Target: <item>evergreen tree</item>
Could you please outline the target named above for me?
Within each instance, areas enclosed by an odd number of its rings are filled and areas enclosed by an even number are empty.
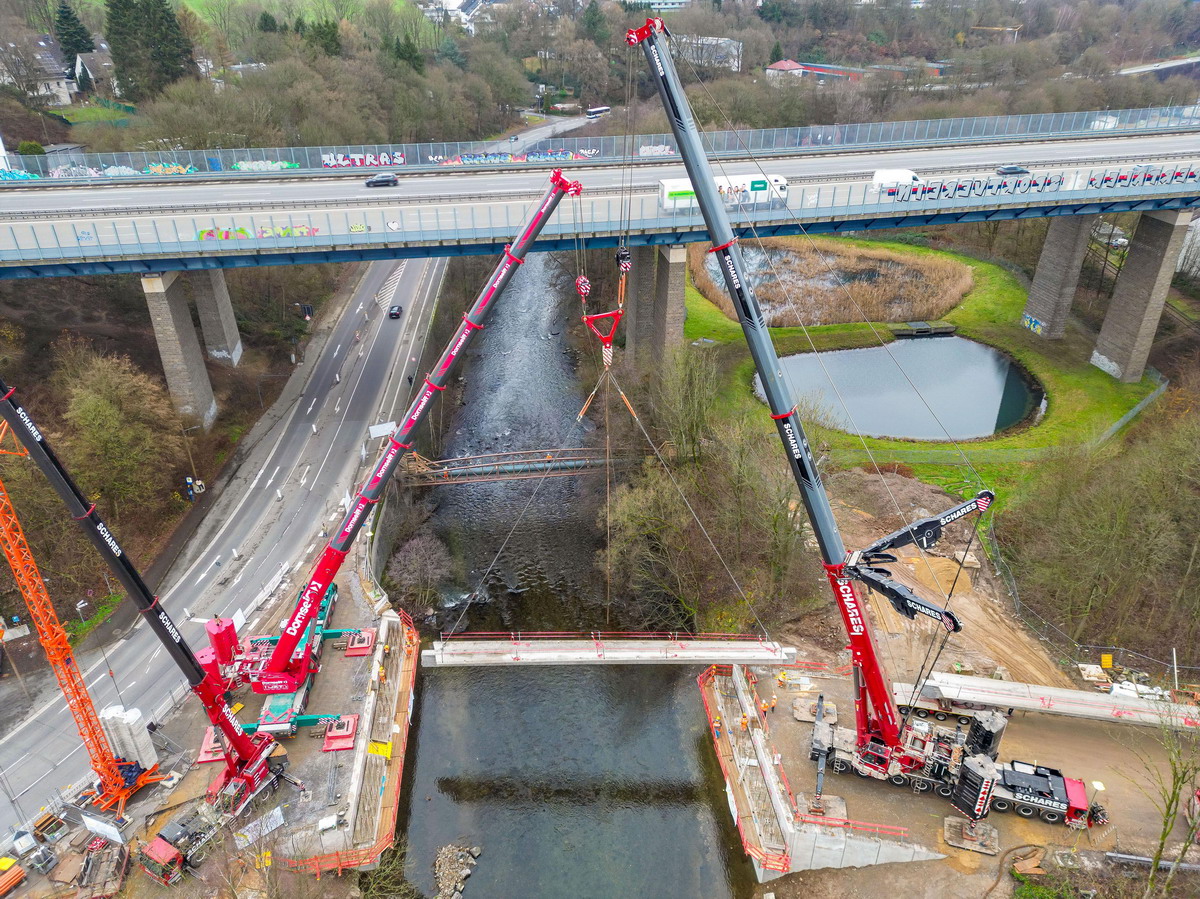
[[[298,15],[294,24],[294,31],[299,35],[303,37],[307,31],[307,25],[302,15]]]
[[[337,21],[324,20],[308,26],[305,36],[306,41],[327,55],[336,57],[341,55],[341,48],[339,28]]]
[[[63,0],[58,7],[55,19],[55,34],[71,72],[75,71],[78,54],[94,51],[94,44],[90,35],[69,5]]]
[[[606,47],[611,32],[596,0],[591,0],[582,15],[581,24],[585,35],[600,47]]]
[[[781,45],[779,41],[776,41],[771,49],[768,64],[772,64],[783,59],[783,53]]]
[[[412,38],[411,34],[406,33],[402,39],[397,38],[395,42],[394,53],[397,59],[409,65],[419,74],[424,74],[424,60],[418,48]]]
[[[141,12],[137,0],[106,0],[105,34],[113,60],[118,91],[121,97],[132,102],[139,102],[144,96],[145,68],[142,47]]]
[[[142,88],[145,96],[151,97],[157,95],[169,85],[196,70],[191,42],[184,35],[177,18],[166,0],[142,0],[140,7],[143,25],[142,34],[145,50],[147,74]]]
[[[437,50],[437,59],[440,61],[447,61],[462,69],[466,69],[466,59],[458,45],[451,37],[446,36]]]
[[[274,33],[279,30],[278,23],[275,17],[267,11],[263,11],[260,15],[257,27],[260,32],[269,33]]]

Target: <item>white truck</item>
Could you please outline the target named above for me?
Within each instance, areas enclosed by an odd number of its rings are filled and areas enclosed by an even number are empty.
[[[788,180],[785,176],[769,174],[747,174],[749,175],[718,176],[713,179],[728,208],[786,208],[788,195]],[[689,210],[698,208],[694,188],[689,178],[679,179],[667,179],[659,181],[659,206],[665,210]]]
[[[871,184],[871,190],[878,193],[882,196],[908,198],[914,188],[919,188],[925,185],[925,181],[912,170],[902,169],[881,169],[875,171]]]

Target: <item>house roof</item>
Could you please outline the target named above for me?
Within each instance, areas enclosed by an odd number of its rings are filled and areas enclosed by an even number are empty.
[[[110,53],[100,50],[79,54],[79,64],[86,68],[92,80],[111,77],[113,73],[113,61]]]
[[[786,59],[771,64],[767,66],[767,70],[788,72],[800,70],[804,68],[803,66],[791,59]]]

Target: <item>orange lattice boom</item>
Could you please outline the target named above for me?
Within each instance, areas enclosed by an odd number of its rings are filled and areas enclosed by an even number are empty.
[[[127,799],[144,785],[164,779],[157,773],[157,767],[141,772],[129,784],[123,775],[106,737],[69,643],[67,635],[55,611],[4,484],[0,480],[0,542],[21,592],[48,660],[57,678],[67,706],[73,717],[99,782],[99,789],[86,794],[93,797],[93,803],[104,811],[115,806],[118,815],[122,815]],[[13,450],[1,446],[8,435],[8,427],[6,422],[0,426],[0,454],[24,455],[23,449]]]

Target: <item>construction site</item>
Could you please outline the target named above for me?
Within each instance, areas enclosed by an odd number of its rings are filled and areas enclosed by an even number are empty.
[[[847,896],[863,885],[887,883],[896,895],[990,896],[1010,867],[1024,877],[1082,868],[1153,863],[1165,843],[1178,857],[1195,837],[1200,788],[1186,785],[1191,807],[1165,835],[1154,782],[1168,766],[1172,735],[1200,732],[1200,688],[1178,683],[1156,689],[1109,657],[1068,671],[1023,628],[986,554],[969,551],[995,496],[988,488],[951,495],[887,472],[876,495],[856,481],[857,505],[836,498],[856,473],[839,473],[826,488],[744,270],[741,254],[664,41],[663,21],[651,18],[627,38],[645,53],[679,145],[799,495],[789,524],[819,556],[834,602],[779,633],[458,632],[457,625],[427,641],[379,585],[391,538],[386,520],[389,488],[406,466],[420,483],[468,480],[468,465],[413,464],[415,436],[467,348],[560,200],[582,190],[558,171],[430,369],[397,422],[371,426],[376,458],[362,445],[355,487],[327,518],[305,524],[314,544],[285,563],[249,607],[175,621],[57,456],[15,390],[0,382],[0,449],[35,463],[138,612],[137,625],[157,641],[144,670],[164,651],[182,684],[164,708],[96,707],[11,504],[0,484],[0,541],[28,608],[33,629],[78,731],[94,777],[56,796],[11,836],[0,860],[0,894],[61,899],[167,895],[323,897],[358,894],[357,874],[379,869],[398,842],[420,668],[538,669],[553,666],[678,666],[695,679],[695,715],[703,709],[703,730],[693,742],[715,758],[743,865],[752,870],[756,897]],[[461,795],[463,806],[615,796],[633,802],[601,772],[574,792],[551,779],[540,785],[440,773],[429,792]],[[486,876],[473,873],[483,849],[469,841],[407,863],[435,870],[440,894],[457,899]],[[604,377],[609,377],[621,309],[582,318],[602,344]],[[229,519],[269,465],[221,484]],[[480,463],[483,474],[523,475],[541,459],[502,456]],[[700,804],[683,780],[650,779],[669,804]],[[490,707],[473,715],[517,741],[526,739],[518,713],[496,721]],[[218,589],[236,584],[237,551],[206,568]],[[630,255],[618,249],[621,304]],[[566,468],[592,466],[572,449],[563,452]],[[193,647],[180,631],[187,624],[204,632]],[[486,837],[488,819],[480,814],[470,839]],[[590,285],[582,274],[574,285],[584,300]]]

